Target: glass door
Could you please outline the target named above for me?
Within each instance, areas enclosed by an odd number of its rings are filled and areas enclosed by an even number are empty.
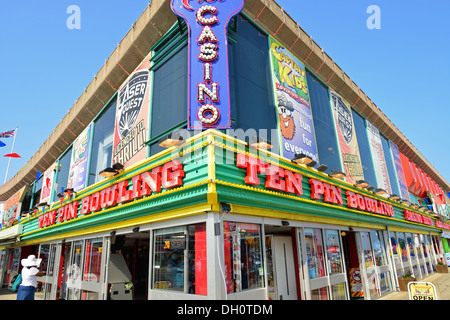
[[[84,240],[79,240],[71,243],[71,248],[70,257],[66,260],[70,261],[67,267],[65,278],[65,283],[66,287],[65,292],[65,300],[79,300],[81,296],[81,276],[82,264],[84,251]]]
[[[102,268],[102,264],[106,263],[102,260],[103,254],[103,238],[97,238],[93,239],[88,239],[85,243],[84,266],[82,270],[81,289],[81,300],[102,300],[103,298],[102,291],[103,283],[102,279],[104,279],[105,273]]]
[[[56,300],[56,298],[59,293],[58,281],[60,273],[61,243],[55,243],[45,246],[41,246],[42,255],[46,256],[47,260],[45,265],[41,263],[40,269],[46,272],[44,276],[40,278],[40,282],[42,282],[43,294],[43,300]],[[41,257],[41,251],[40,254]]]
[[[299,231],[299,246],[302,251],[301,258],[302,272],[305,284],[305,295],[307,300],[344,300],[349,299],[345,264],[343,259],[341,238],[339,230],[316,228],[301,228]]]
[[[383,295],[392,291],[391,271],[387,256],[385,241],[382,231],[372,230],[367,231],[360,231],[357,243],[359,248],[361,269],[363,270],[362,275],[365,288],[365,298],[372,299]]]

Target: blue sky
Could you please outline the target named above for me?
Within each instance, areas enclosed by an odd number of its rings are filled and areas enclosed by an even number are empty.
[[[450,166],[446,160],[449,156],[448,117],[450,113],[449,93],[450,49],[450,0],[419,1],[415,0],[316,0],[312,1],[296,0],[278,0],[278,2],[314,39],[381,109],[442,175],[446,180],[450,182]],[[3,2],[0,8],[0,35],[3,43],[0,52],[0,68],[2,76],[0,82],[0,132],[19,127],[14,149],[23,159],[11,159],[8,180],[26,163],[48,137],[76,100],[148,4],[147,0],[120,1],[116,0],[72,0],[34,1],[24,0]],[[366,12],[369,5],[378,5],[381,11],[381,30],[369,30],[365,23],[371,15]],[[70,5],[78,5],[81,11],[81,30],[68,30],[66,23],[71,14],[65,12]],[[0,149],[0,185],[4,180],[8,159],[2,156],[10,151],[7,147]],[[2,139],[10,148],[13,139]]]

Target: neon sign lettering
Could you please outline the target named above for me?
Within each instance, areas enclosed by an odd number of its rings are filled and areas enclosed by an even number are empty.
[[[83,198],[79,201],[74,201],[42,215],[38,218],[39,229],[49,226],[78,218],[79,215],[83,216],[124,203],[157,193],[161,192],[161,188],[167,189],[171,189],[182,185],[185,174],[182,163],[176,159],[159,167],[155,168],[150,172],[144,172],[131,178],[132,185],[129,189],[129,181],[125,180],[108,187]]]
[[[174,13],[185,20],[189,30],[188,47],[189,45],[188,70],[188,130],[211,128],[231,128],[231,115],[229,85],[227,28],[231,18],[239,13],[243,8],[245,0],[200,0],[192,2],[188,0],[171,0],[171,7]],[[205,5],[204,2],[211,3]]]

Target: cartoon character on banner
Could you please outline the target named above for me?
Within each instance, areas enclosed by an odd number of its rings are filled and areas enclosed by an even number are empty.
[[[278,102],[278,112],[280,123],[281,130],[283,137],[289,140],[293,139],[295,132],[295,124],[293,115],[294,109],[292,101],[289,101],[284,93],[278,92],[277,96]]]

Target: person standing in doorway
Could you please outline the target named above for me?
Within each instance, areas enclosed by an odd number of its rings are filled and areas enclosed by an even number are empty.
[[[19,287],[17,294],[17,300],[34,300],[35,295],[35,291],[37,284],[37,277],[44,276],[42,275],[46,274],[38,269],[42,260],[43,259],[38,259],[33,255],[29,255],[27,259],[22,259],[21,263],[23,267],[22,272],[22,282]]]

